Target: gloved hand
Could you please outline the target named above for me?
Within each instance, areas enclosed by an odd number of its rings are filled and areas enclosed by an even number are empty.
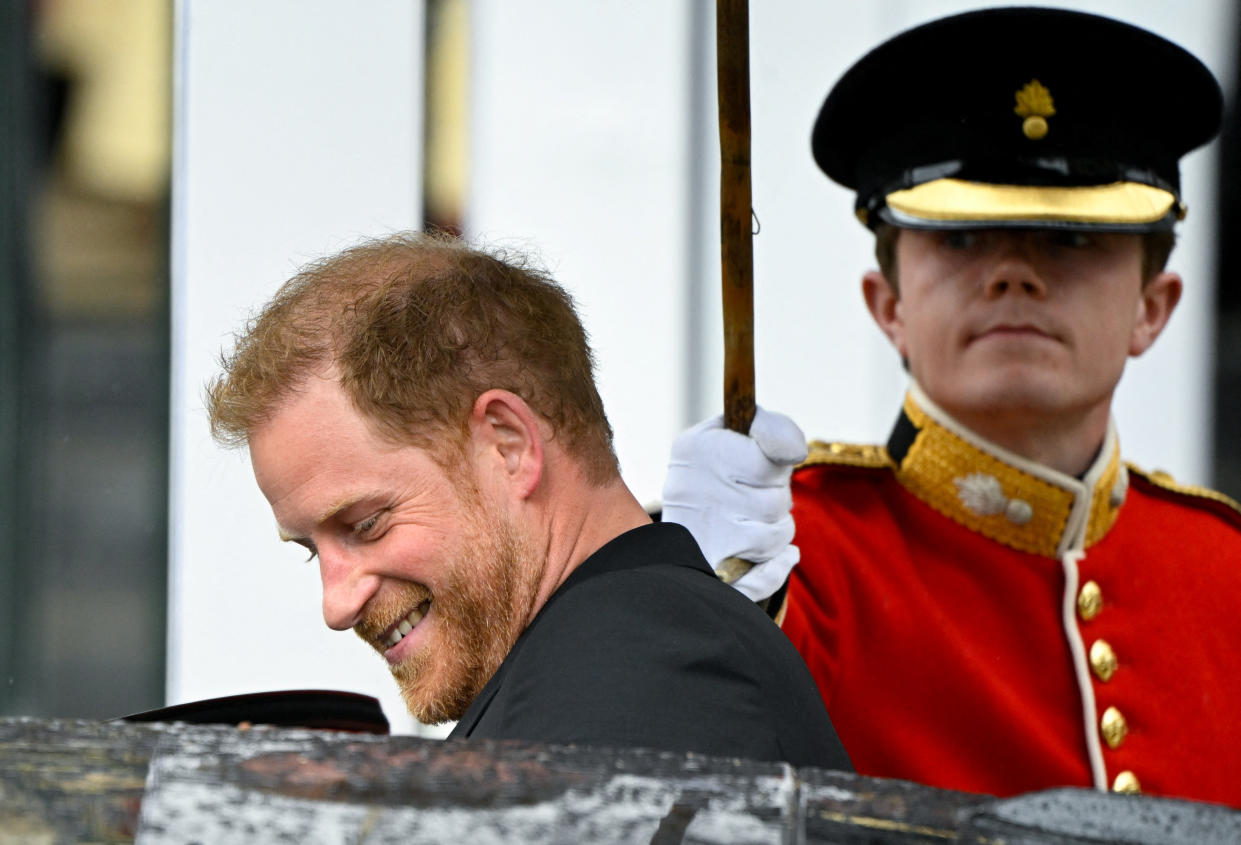
[[[791,544],[794,534],[790,480],[792,469],[808,455],[804,434],[790,418],[758,408],[748,436],[724,428],[722,416],[713,417],[683,432],[674,440],[663,492],[662,521],[683,524],[697,540],[713,569],[732,556],[757,564],[732,585],[755,602],[767,598],[778,590],[800,558],[799,548]]]

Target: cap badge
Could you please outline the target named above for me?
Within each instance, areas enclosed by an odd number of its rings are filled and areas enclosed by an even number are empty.
[[[1016,92],[1016,106],[1014,110],[1017,115],[1024,118],[1022,130],[1026,137],[1032,140],[1038,140],[1044,137],[1048,131],[1047,118],[1056,114],[1050,91],[1036,79],[1029,81],[1021,90]]]

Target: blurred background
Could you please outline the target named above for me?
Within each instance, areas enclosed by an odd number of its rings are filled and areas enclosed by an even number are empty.
[[[281,544],[243,453],[221,451],[208,438],[200,394],[232,332],[300,264],[366,236],[429,225],[535,252],[576,295],[599,357],[599,376],[626,478],[645,503],[657,501],[668,445],[678,430],[721,407],[713,3],[708,0],[374,0],[363,5],[329,0],[33,0],[0,4],[0,517],[0,714],[102,718],[210,696],[293,687],[350,689],[378,696],[397,731],[413,731],[380,660],[355,639],[326,631],[320,618],[317,570]],[[809,157],[809,127],[825,92],[845,68],[885,36],[969,5],[947,0],[880,0],[867,4],[785,0],[752,4],[751,24],[758,398],[762,405],[792,414],[809,436],[871,442],[885,438],[905,384],[897,361],[863,310],[857,282],[872,262],[868,233],[851,219],[851,197],[819,174]],[[1187,294],[1169,332],[1125,377],[1116,407],[1128,459],[1241,498],[1241,299],[1239,258],[1226,246],[1241,233],[1241,123],[1234,108],[1241,26],[1233,0],[1061,2],[1149,27],[1195,51],[1223,82],[1230,103],[1222,140],[1188,158],[1183,175],[1191,212],[1171,264],[1187,277]],[[911,72],[909,97],[934,97]]]
[[[0,711],[10,714],[109,716],[162,699],[164,683],[168,513],[169,253],[172,7],[166,0],[49,0],[37,3],[4,2],[0,27],[3,98],[0,156],[4,173],[0,212],[0,641]]]

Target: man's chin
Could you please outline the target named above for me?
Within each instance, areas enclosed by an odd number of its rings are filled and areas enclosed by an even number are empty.
[[[416,720],[427,725],[438,725],[459,720],[465,713],[468,708],[468,702],[464,703],[459,702],[447,703],[440,701],[433,701],[413,700],[405,698],[407,708]]]
[[[423,669],[402,665],[392,667],[392,672],[408,710],[417,720],[425,724],[439,724],[460,719],[499,666],[490,667],[434,666]]]
[[[954,383],[930,387],[920,383],[927,395],[945,410],[957,417],[975,417],[995,414],[1004,415],[1015,412],[1027,414],[1060,413],[1070,404],[1070,395],[1063,376],[1044,367],[1017,362],[1009,362],[1004,366],[998,366],[982,372],[965,374]]]
[[[408,710],[419,722],[430,725],[461,719],[474,697],[474,693],[468,693],[464,690],[426,689],[424,684],[412,688],[402,683],[401,694]]]

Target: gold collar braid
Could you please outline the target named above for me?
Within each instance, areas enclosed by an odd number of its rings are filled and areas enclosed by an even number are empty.
[[[1128,487],[1127,472],[1120,461],[1114,426],[1110,427],[1099,456],[1080,480],[1020,457],[968,431],[935,406],[915,385],[911,388],[887,447],[899,482],[924,503],[967,528],[1010,547],[1035,554],[1058,557],[1071,550],[1087,548],[1102,539],[1115,522]]]

